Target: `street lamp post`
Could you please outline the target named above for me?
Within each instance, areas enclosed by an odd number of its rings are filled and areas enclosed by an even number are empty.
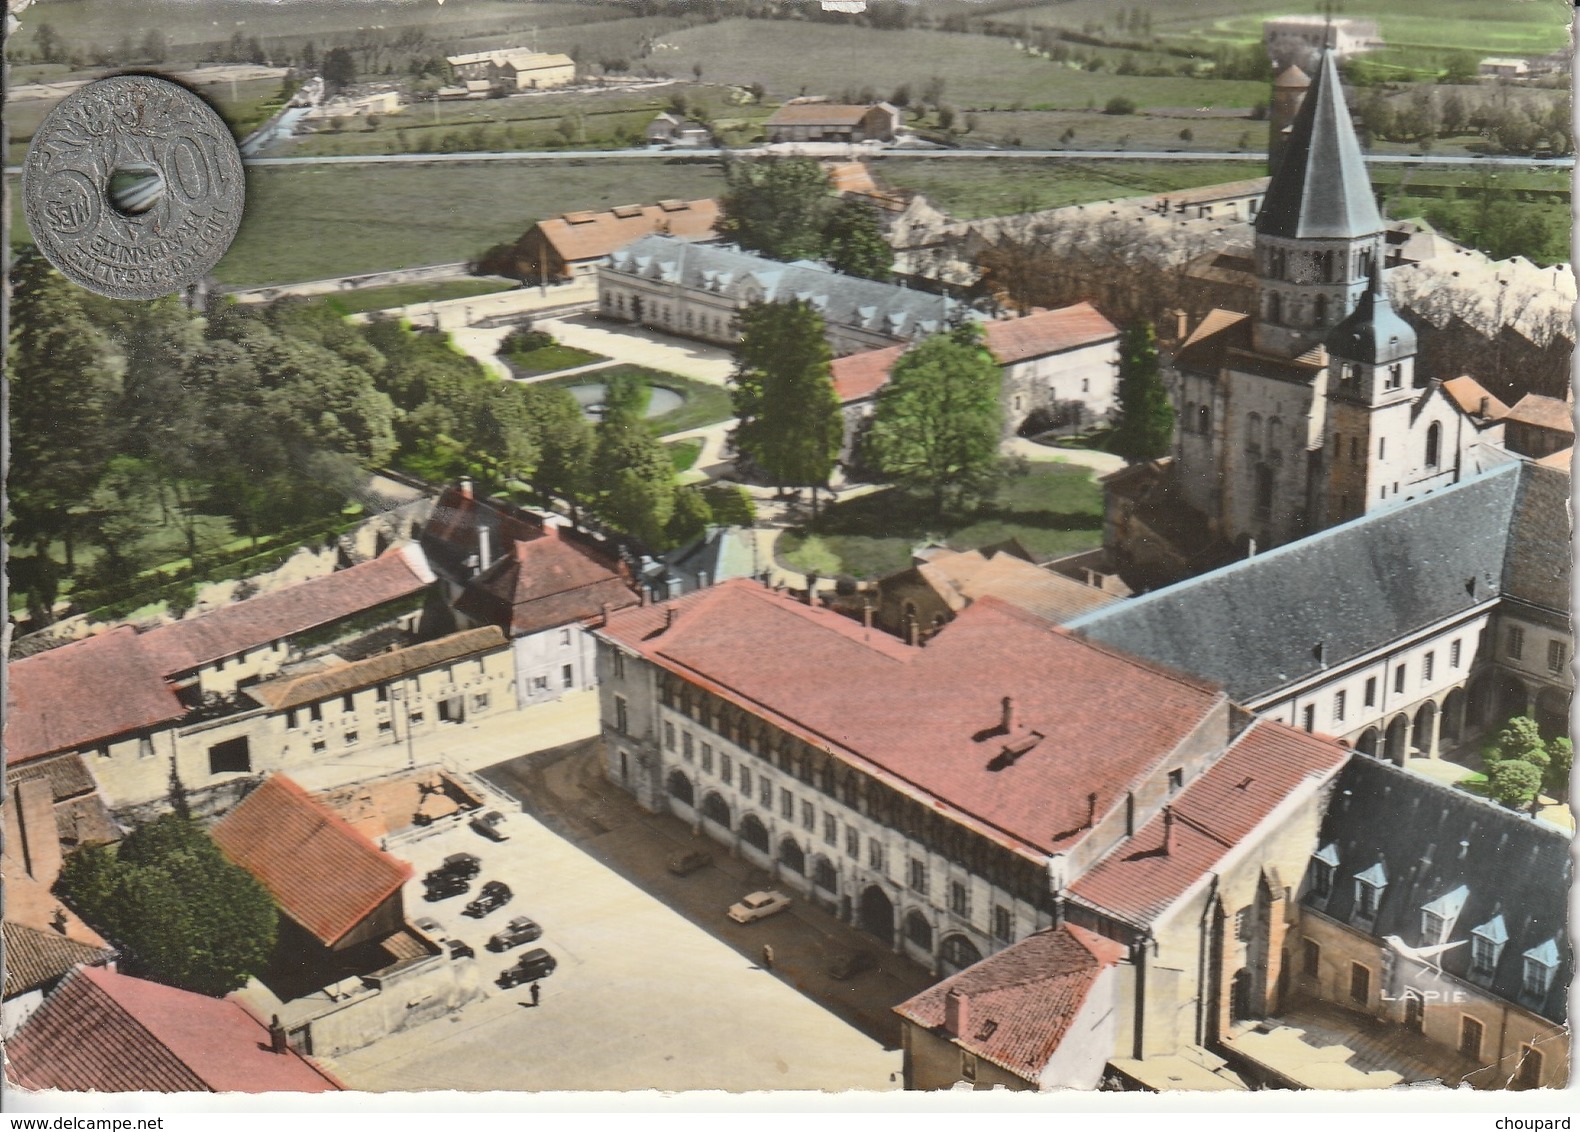
[[[390,691],[393,702],[400,706],[407,718],[406,737],[406,742],[408,754],[408,769],[414,769],[415,765],[414,742],[413,730],[414,726],[410,709],[410,699],[408,692],[410,687],[409,683],[397,686]]]

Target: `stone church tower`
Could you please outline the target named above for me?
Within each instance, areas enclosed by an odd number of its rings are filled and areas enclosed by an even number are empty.
[[[1483,428],[1416,367],[1417,334],[1391,307],[1385,277],[1385,225],[1377,207],[1331,50],[1323,54],[1286,135],[1286,142],[1255,223],[1254,252],[1257,278],[1253,310],[1214,310],[1176,351],[1170,378],[1179,422],[1170,474],[1175,498],[1199,513],[1211,537],[1234,552],[1279,545],[1373,509],[1450,483],[1479,466]],[[1288,91],[1295,95],[1301,75],[1289,76]]]

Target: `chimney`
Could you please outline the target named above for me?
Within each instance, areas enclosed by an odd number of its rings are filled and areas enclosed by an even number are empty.
[[[1172,806],[1164,806],[1163,811],[1163,832],[1162,853],[1168,856],[1171,852],[1174,821]]]
[[[664,628],[667,632],[673,625],[676,618],[676,609],[672,604],[665,607],[665,619]]]
[[[806,575],[807,584],[806,597],[806,604],[815,608],[819,578],[818,574],[810,573]]]
[[[1188,315],[1186,311],[1182,309],[1175,310],[1176,320],[1176,336],[1182,343],[1188,336]]]
[[[1009,696],[1003,696],[1001,703],[1002,710],[1001,729],[1006,735],[1012,731],[1015,718],[1013,699]]]
[[[1327,669],[1327,653],[1325,641],[1318,641],[1313,650],[1316,661],[1320,668]]]
[[[269,1031],[271,1051],[277,1054],[284,1054],[289,1052],[288,1036],[278,1014],[274,1014],[268,1027]]]
[[[1490,396],[1481,396],[1479,404],[1478,415],[1484,418],[1488,416],[1490,404]]]
[[[698,571],[698,589],[706,589],[710,583],[710,578],[707,571]]]
[[[873,622],[874,610],[870,600],[863,603],[862,614],[863,624],[865,629],[870,630],[873,626]]]
[[[492,531],[485,525],[480,524],[478,528],[478,547],[479,573],[485,572],[492,563]]]
[[[470,499],[474,499],[474,486],[471,477],[462,477],[459,482],[459,489],[463,498]]]
[[[1065,901],[1062,895],[1057,895],[1054,897],[1053,918],[1052,927],[1057,930],[1063,928],[1065,923]]]
[[[1247,559],[1255,558],[1257,551],[1257,546],[1255,538],[1249,538],[1246,556]]]
[[[969,1025],[969,1001],[956,989],[951,989],[945,995],[945,1031],[952,1037],[959,1038],[964,1036]]]
[[[1089,829],[1093,828],[1095,821],[1095,815],[1098,796],[1096,792],[1090,792],[1087,798],[1087,815],[1084,824],[1082,828]]]
[[[907,643],[914,647],[919,646],[919,624],[913,617],[907,624]]]
[[[606,602],[601,604],[601,621],[600,623],[603,627],[608,625],[612,609],[612,605]]]

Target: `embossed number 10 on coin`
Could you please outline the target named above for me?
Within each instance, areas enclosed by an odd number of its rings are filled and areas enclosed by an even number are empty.
[[[123,75],[91,82],[66,98],[45,118],[28,149],[22,184],[25,212],[36,245],[64,275],[92,291],[119,299],[150,299],[178,292],[210,271],[229,247],[241,220],[244,198],[243,170],[238,150],[224,121],[203,100],[177,84],[147,75]]]

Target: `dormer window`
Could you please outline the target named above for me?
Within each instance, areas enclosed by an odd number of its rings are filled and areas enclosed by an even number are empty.
[[[1522,980],[1522,992],[1524,996],[1535,999],[1545,998],[1550,989],[1559,958],[1556,940],[1552,939],[1524,953],[1524,964]]]
[[[1468,888],[1461,886],[1422,907],[1421,940],[1423,946],[1444,943],[1452,931],[1468,896]]]
[[[1354,895],[1355,913],[1359,918],[1369,921],[1375,919],[1382,897],[1387,885],[1387,877],[1382,864],[1379,862],[1355,878],[1355,891]]]
[[[1508,936],[1503,916],[1499,914],[1488,922],[1473,929],[1471,936],[1471,968],[1472,974],[1489,976],[1495,971]]]
[[[1315,897],[1325,898],[1331,895],[1333,879],[1339,860],[1336,844],[1331,843],[1319,849],[1312,859],[1311,872],[1312,879],[1311,892]]]

